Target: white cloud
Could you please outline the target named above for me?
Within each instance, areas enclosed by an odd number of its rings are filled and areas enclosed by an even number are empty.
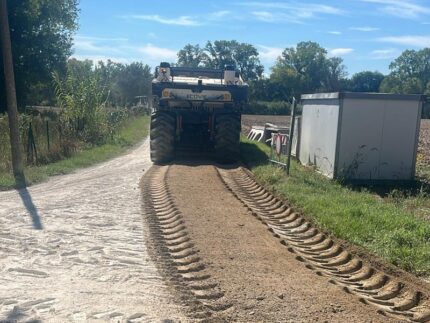
[[[418,36],[408,35],[406,36],[393,36],[381,37],[376,39],[377,41],[396,44],[400,45],[416,47],[421,48],[426,47],[430,47],[430,36]]]
[[[127,42],[127,38],[108,38],[88,36],[76,35],[73,40],[73,49],[75,50],[89,52],[118,52],[118,48],[114,44],[122,43]]]
[[[103,51],[103,48],[95,45],[94,41],[88,40],[75,38],[73,44],[73,46],[75,50],[90,51]]]
[[[328,31],[329,34],[336,35],[340,35],[343,33],[339,31]]]
[[[380,10],[385,13],[394,16],[402,18],[408,18],[410,19],[417,18],[423,15],[430,15],[430,7],[420,5],[413,1],[409,0],[360,0],[364,2],[373,3],[381,5]]]
[[[231,11],[226,10],[222,10],[220,11],[213,12],[207,15],[210,20],[218,20],[230,15],[231,13]]]
[[[259,58],[260,56],[262,62],[265,63],[274,63],[279,56],[281,56],[282,53],[284,49],[279,47],[271,47],[262,45],[258,45],[258,46],[261,50],[259,52]]]
[[[303,20],[314,18],[319,15],[325,14],[326,15],[341,15],[345,13],[344,11],[338,8],[331,6],[319,4],[303,4],[295,2],[243,2],[239,4],[248,8],[259,9],[251,11],[251,14],[260,21],[269,22],[284,22],[303,23]]]
[[[141,59],[125,57],[117,56],[119,57],[113,56],[97,55],[87,54],[89,55],[81,54],[74,54],[70,57],[79,60],[90,60],[94,62],[92,63],[98,63],[96,62],[102,61],[106,63],[109,60],[118,63],[128,64],[135,61],[141,61]]]
[[[380,49],[374,50],[370,53],[370,57],[373,59],[392,59],[396,57],[400,54],[400,51],[398,49],[392,48],[388,48],[390,49]]]
[[[157,15],[131,15],[124,17],[127,18],[151,21],[157,22],[163,24],[169,25],[190,26],[197,26],[201,24],[190,16],[181,16],[173,18],[168,18]]]
[[[365,32],[372,32],[380,30],[380,28],[365,26],[361,27],[350,27],[349,29],[351,30]]]
[[[266,11],[253,11],[252,13],[257,19],[258,20],[266,22],[273,22],[277,20],[278,20],[279,17],[277,17],[271,13]]]
[[[330,49],[328,52],[330,57],[331,56],[343,56],[351,53],[355,50],[351,48],[333,48],[335,49]]]
[[[153,44],[148,43],[148,44],[142,47],[138,48],[138,51],[145,55],[145,59],[146,58],[152,61],[161,61],[165,60],[170,61],[176,61],[177,55],[177,51],[171,49],[154,46]]]

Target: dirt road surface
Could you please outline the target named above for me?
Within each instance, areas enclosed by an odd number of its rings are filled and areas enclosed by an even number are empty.
[[[72,174],[51,179],[45,183],[19,191],[0,192],[0,321],[41,322],[159,322],[184,321],[178,306],[173,303],[162,279],[148,256],[144,243],[145,229],[142,221],[140,193],[138,187],[141,176],[151,165],[149,160],[148,143],[146,142],[128,154],[105,163]]]
[[[158,262],[165,262],[161,269],[166,274],[166,278],[174,282],[178,299],[186,299],[191,312],[198,312],[200,317],[212,322],[394,322],[399,322],[377,312],[378,308],[360,303],[359,298],[344,292],[341,288],[330,283],[328,279],[311,272],[272,235],[227,188],[214,166],[209,162],[193,163],[185,162],[153,169],[146,180],[150,183],[143,187],[145,198],[155,211],[149,210],[147,217],[148,225],[159,229],[152,231],[152,239],[156,240],[159,247]],[[157,260],[157,253],[152,256]]]
[[[397,322],[375,306],[349,292],[323,274],[311,270],[273,236],[266,226],[255,218],[242,200],[233,194],[219,169],[207,161],[184,162],[176,161],[174,165],[151,167],[147,142],[127,154],[108,162],[19,191],[0,192],[0,322],[193,322],[202,320],[212,322]],[[378,304],[404,312],[416,307],[424,314],[417,321],[427,322],[430,317],[427,306],[415,292],[411,293],[398,284],[387,284],[386,277],[367,270],[364,265],[356,269],[347,268],[351,258],[344,259],[344,251],[320,242],[315,234],[306,250],[315,252],[329,248],[334,249],[314,258],[328,265],[342,267],[341,280],[365,281],[363,287],[378,297]],[[264,198],[260,197],[259,206],[275,210]],[[278,221],[285,223],[286,215]],[[385,293],[374,292],[380,289]]]

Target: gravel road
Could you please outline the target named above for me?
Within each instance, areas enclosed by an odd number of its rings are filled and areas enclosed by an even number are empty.
[[[224,312],[214,313],[214,317],[223,318],[228,322],[398,322],[377,313],[377,309],[363,304],[355,297],[344,292],[337,286],[330,284],[327,278],[318,276],[311,272],[274,238],[261,222],[257,220],[225,186],[221,181],[214,166],[209,164],[188,163],[183,165],[172,165],[167,180],[176,207],[181,212],[191,240],[195,245],[207,273],[223,293],[223,301],[232,306]]]
[[[18,191],[0,192],[0,322],[18,321],[47,322],[170,322],[184,321],[179,307],[173,303],[166,286],[149,257],[144,244],[145,229],[142,221],[140,192],[138,187],[141,176],[150,166],[147,141],[128,154],[107,162],[69,175],[53,178],[42,184]]]

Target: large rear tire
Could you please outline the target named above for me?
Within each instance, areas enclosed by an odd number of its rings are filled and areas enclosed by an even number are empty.
[[[232,114],[233,115],[221,115],[216,118],[215,131],[215,142],[214,146],[215,154],[217,160],[222,163],[233,163],[239,160],[240,154],[240,132],[241,128],[240,117]]]
[[[151,159],[155,164],[165,163],[171,161],[174,157],[175,128],[176,121],[174,117],[168,113],[162,112],[156,112],[151,115],[150,140],[150,151]]]

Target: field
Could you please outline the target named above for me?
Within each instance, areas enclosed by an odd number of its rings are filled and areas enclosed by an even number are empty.
[[[419,141],[417,163],[417,174],[424,176],[428,180],[430,180],[430,118],[421,120]],[[247,135],[252,126],[255,125],[263,126],[267,122],[275,124],[281,126],[288,126],[290,121],[290,116],[285,116],[243,115],[242,118],[242,134]]]

